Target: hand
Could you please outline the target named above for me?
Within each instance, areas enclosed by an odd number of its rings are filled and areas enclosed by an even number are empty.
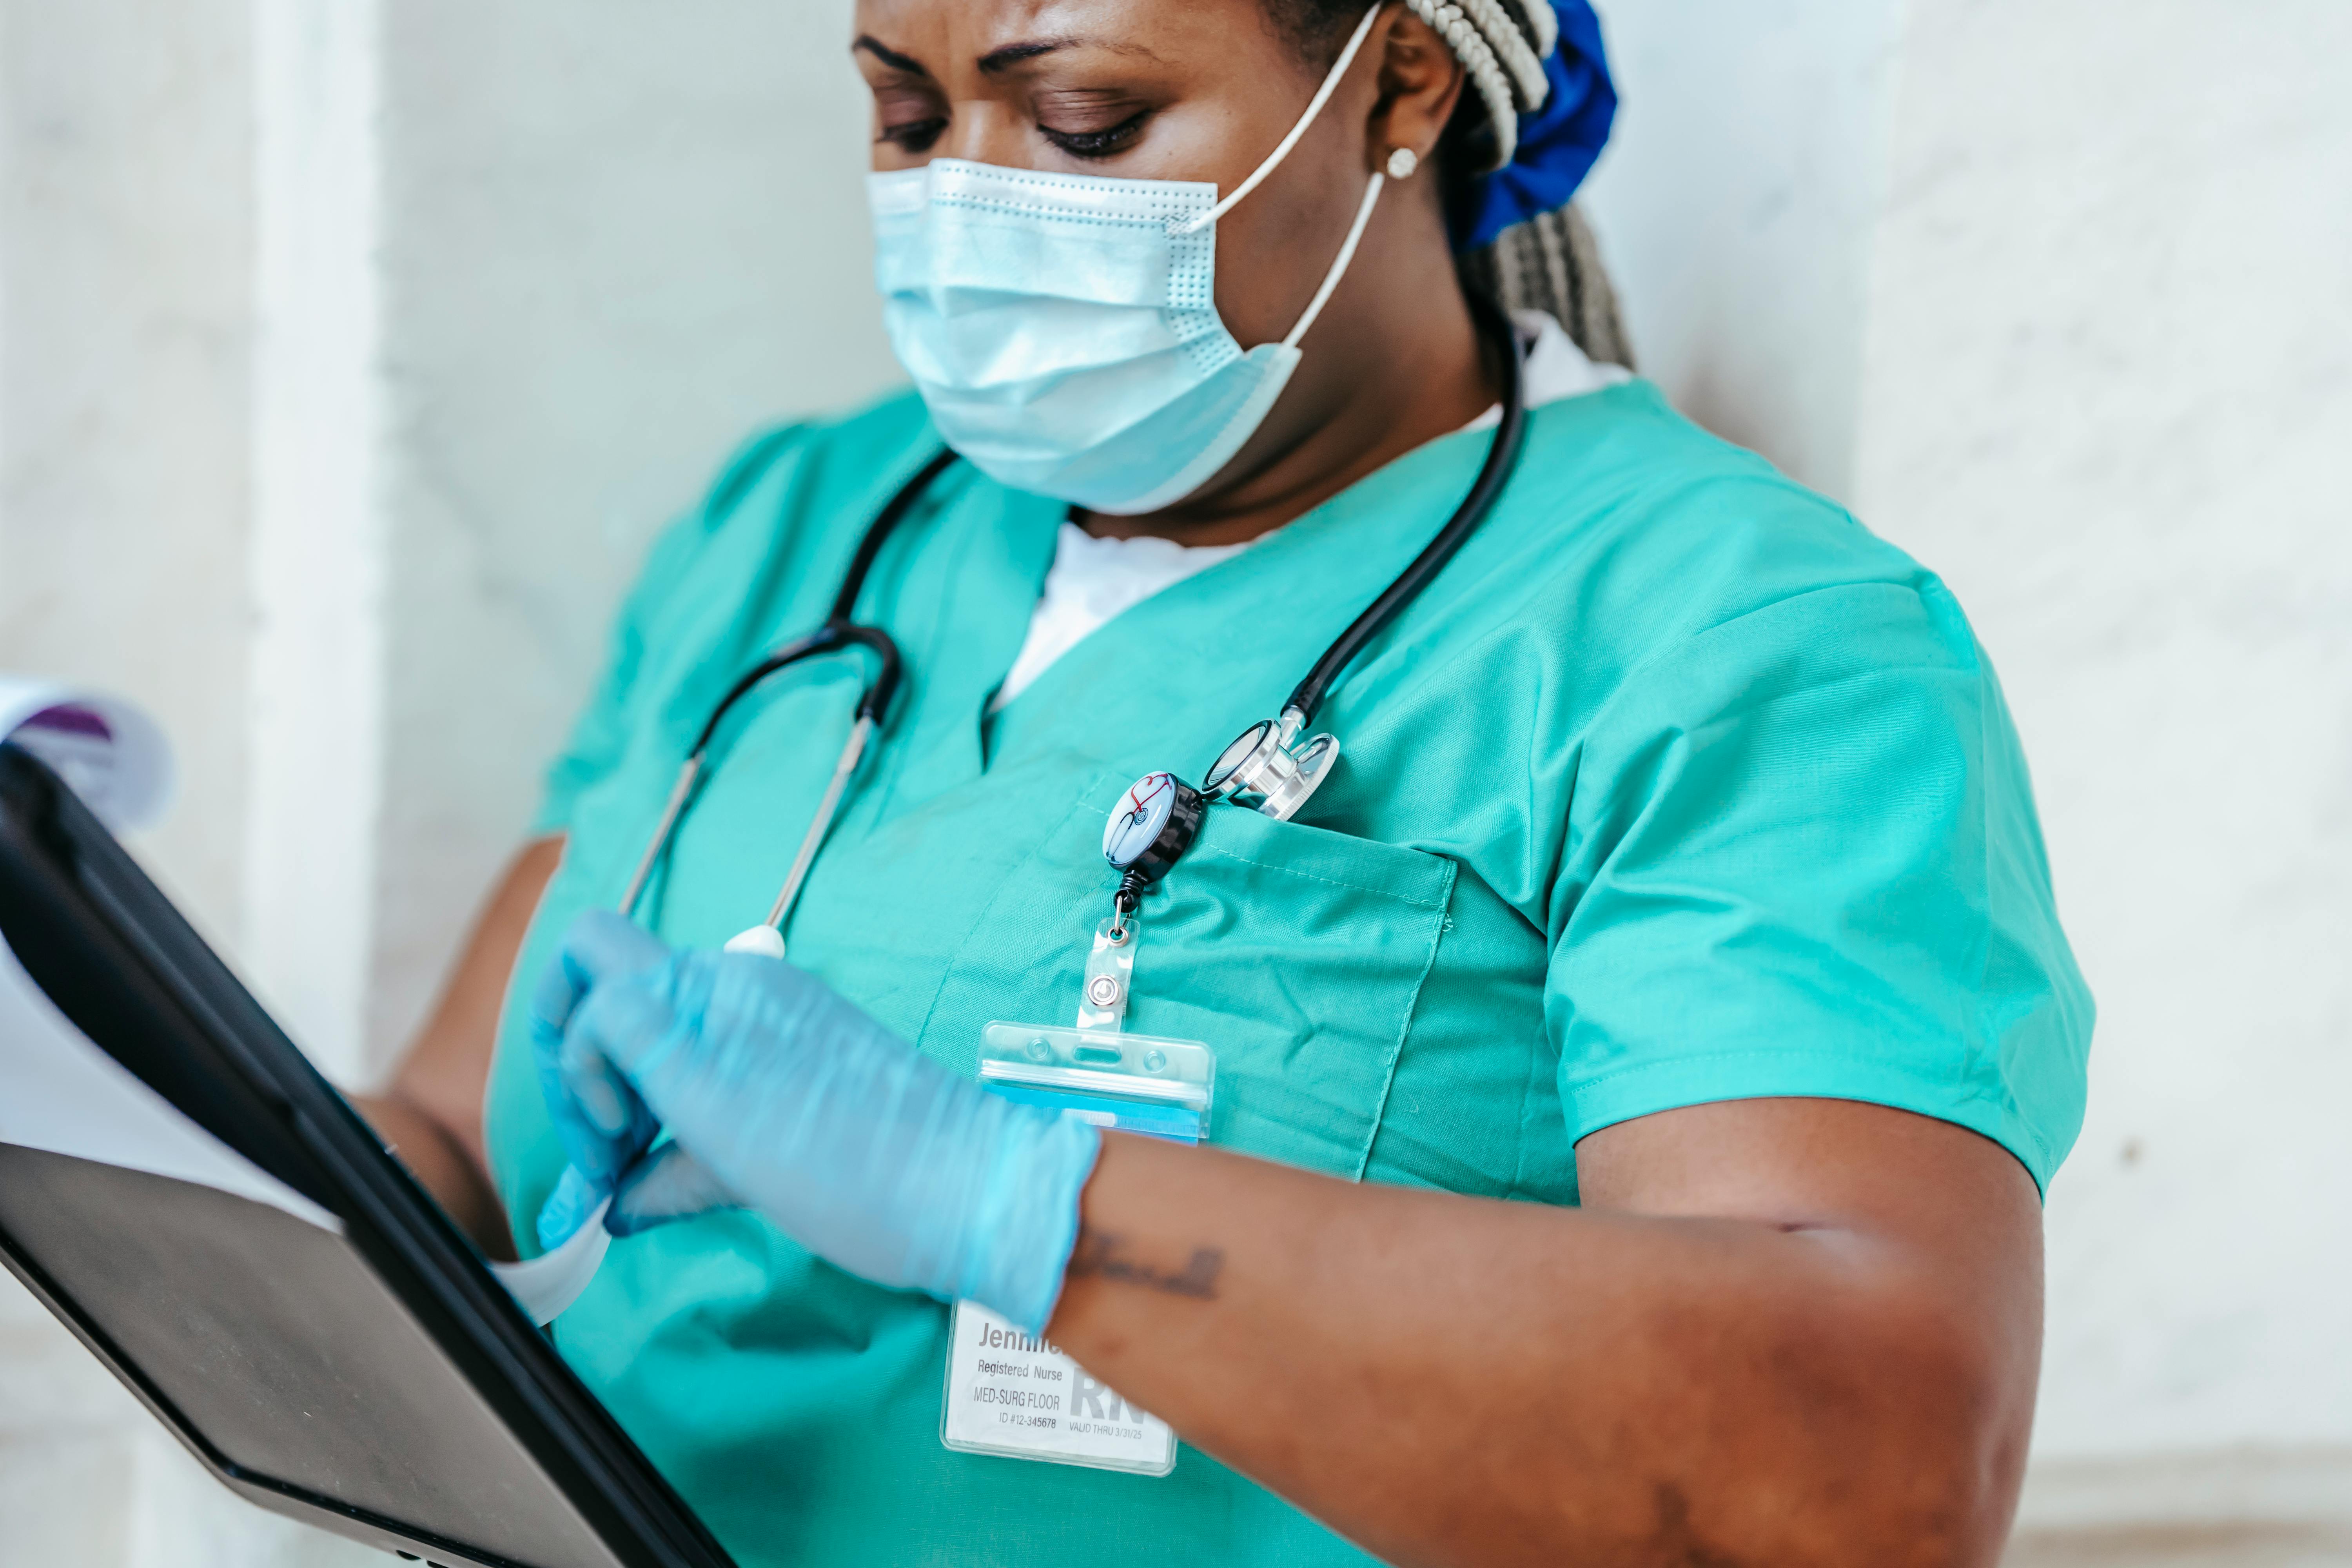
[[[593,910],[576,921],[535,996],[530,1028],[544,1095],[573,1168],[541,1218],[541,1241],[561,1240],[608,1194],[615,1199],[608,1227],[624,1237],[680,1215],[738,1203],[756,1208],[818,1257],[879,1284],[980,1302],[1035,1333],[1051,1315],[1077,1231],[1079,1196],[1099,1152],[1099,1134],[1083,1122],[991,1094],[918,1051],[814,977],[778,959],[674,949],[616,914]]]

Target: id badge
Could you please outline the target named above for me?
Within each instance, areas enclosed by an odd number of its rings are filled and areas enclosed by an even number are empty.
[[[966,1300],[953,1309],[941,1432],[942,1443],[955,1450],[1164,1476],[1175,1464],[1176,1438],[1166,1423],[1129,1404],[1050,1342],[1024,1331],[986,1309]],[[1206,1140],[1214,1087],[1214,1053],[1199,1042],[1125,1034],[1115,1029],[992,1024],[984,1028],[979,1071],[983,1086],[1010,1099],[1073,1113],[1098,1127],[1194,1143]]]

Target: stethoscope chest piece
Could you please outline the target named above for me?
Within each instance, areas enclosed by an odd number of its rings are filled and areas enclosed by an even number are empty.
[[[1290,820],[1330,773],[1340,753],[1339,742],[1332,733],[1319,733],[1294,744],[1295,731],[1301,726],[1286,712],[1284,719],[1262,721],[1244,731],[1217,759],[1207,778],[1204,794],[1209,800],[1229,802],[1280,820]]]

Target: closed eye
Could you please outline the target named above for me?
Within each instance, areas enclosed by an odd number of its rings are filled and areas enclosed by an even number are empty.
[[[1069,155],[1085,159],[1098,159],[1116,155],[1133,144],[1152,111],[1147,108],[1111,126],[1096,129],[1066,131],[1040,123],[1037,130],[1055,146]]]
[[[929,151],[950,123],[946,116],[931,116],[927,118],[883,126],[877,134],[877,141],[908,153],[920,153]]]

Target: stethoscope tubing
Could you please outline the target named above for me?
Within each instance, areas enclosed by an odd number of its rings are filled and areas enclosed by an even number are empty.
[[[827,620],[817,629],[766,658],[738,679],[715,707],[682,765],[656,829],[620,902],[621,913],[632,915],[705,770],[709,747],[730,709],[771,676],[809,658],[861,646],[876,655],[877,672],[861,695],[852,730],[766,925],[781,933],[874,734],[885,724],[904,671],[897,643],[882,628],[853,621],[857,601],[885,543],[934,482],[958,459],[952,448],[941,448],[894,493],[868,526],[853,555]],[[1311,719],[1330,688],[1361,650],[1416,599],[1489,513],[1512,475],[1524,447],[1527,421],[1522,350],[1515,328],[1500,307],[1474,294],[1469,304],[1483,340],[1500,348],[1504,385],[1500,423],[1476,479],[1443,529],[1392,583],[1333,642],[1288,698],[1282,714],[1286,730],[1297,731]]]
[[[850,622],[866,579],[883,546],[910,510],[944,471],[958,459],[953,449],[943,447],[893,495],[868,528],[845,574],[827,622],[844,626]]]
[[[1287,698],[1283,711],[1286,728],[1302,729],[1312,721],[1329,688],[1368,643],[1380,635],[1444,568],[1488,514],[1514,472],[1524,447],[1527,420],[1522,353],[1516,330],[1502,309],[1475,291],[1469,297],[1472,314],[1487,343],[1498,349],[1504,383],[1500,422],[1476,479],[1444,528],[1392,583],[1334,641]]]
[[[903,661],[895,641],[882,628],[854,622],[856,603],[882,548],[909,510],[956,458],[952,450],[941,449],[892,495],[861,538],[827,619],[820,627],[761,661],[735,681],[711,710],[682,765],[656,827],[620,900],[620,913],[632,915],[699,781],[716,733],[733,707],[772,675],[811,658],[863,646],[876,656],[877,671],[861,693],[850,737],[768,922],[778,929],[789,914],[872,735],[885,721],[903,675]]]

